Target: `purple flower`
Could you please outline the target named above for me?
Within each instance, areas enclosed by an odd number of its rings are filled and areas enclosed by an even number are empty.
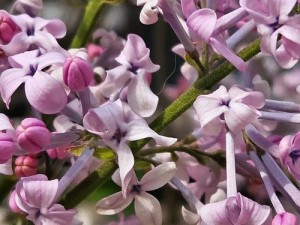
[[[214,203],[210,203],[203,206],[200,210],[200,215],[203,221],[207,225],[232,225],[236,224],[243,225],[271,225],[271,210],[269,206],[261,205],[245,197],[240,194],[235,195],[237,196],[230,197],[222,201]]]
[[[73,209],[67,210],[60,204],[54,204],[55,199],[59,186],[59,182],[57,179],[53,180],[49,180],[45,175],[39,174],[29,177],[22,178],[17,184],[16,189],[15,202],[17,207],[22,211],[28,213],[27,219],[32,221],[36,225],[41,225],[45,224],[54,225],[60,224],[61,225],[70,225],[77,211]]]
[[[291,0],[287,1],[283,0],[272,0],[268,1],[252,0],[240,0],[241,6],[247,11],[257,24],[257,28],[258,32],[262,35],[261,45],[261,49],[263,53],[269,54],[273,55],[279,65],[284,68],[290,68],[294,66],[297,62],[300,57],[300,43],[299,39],[300,35],[300,29],[299,24],[300,20],[300,16],[298,15],[290,17],[288,15],[292,10],[295,5],[296,0]],[[279,44],[277,43],[279,39]]]
[[[5,70],[0,77],[0,90],[2,98],[8,108],[10,103],[12,95],[19,86],[24,82],[25,84],[25,94],[30,104],[39,111],[46,114],[53,114],[59,112],[67,103],[67,96],[63,87],[58,80],[55,79],[44,71],[44,69],[55,64],[62,65],[65,59],[63,55],[57,52],[50,52],[43,55],[42,56],[38,50],[34,50],[9,57],[9,63],[13,68]]]
[[[133,167],[134,163],[134,157],[126,142],[130,141],[139,140],[148,137],[152,138],[160,145],[172,145],[177,140],[174,138],[170,138],[159,135],[157,133],[150,129],[147,123],[144,119],[133,113],[127,105],[119,100],[113,102],[108,102],[99,107],[94,109],[90,109],[83,119],[83,125],[89,132],[97,134],[101,137],[103,142],[116,151],[119,165],[122,184],[122,188],[126,189],[129,180],[126,177],[129,172]]]
[[[279,145],[279,156],[281,161],[283,165],[287,167],[289,171],[296,179],[300,179],[300,170],[299,172],[300,166],[300,159],[299,161],[300,153],[300,133],[298,132],[295,136],[289,135],[282,138]]]
[[[66,28],[64,23],[60,20],[46,20],[39,17],[33,18],[25,14],[20,15],[16,16],[11,15],[11,18],[14,22],[21,30],[21,31],[15,34],[10,42],[6,44],[1,44],[0,48],[9,56],[24,52],[29,49],[34,49],[41,48],[49,52],[52,51],[59,51],[66,52],[59,45],[56,40],[56,38],[61,38],[65,36],[66,32]]]
[[[298,219],[294,214],[286,212],[282,212],[284,213],[277,214],[274,218],[272,222],[272,225],[297,225],[299,224]]]
[[[147,81],[146,76],[147,73],[152,73],[158,71],[159,66],[152,63],[150,59],[150,50],[146,46],[143,40],[138,36],[134,34],[129,34],[128,39],[123,50],[120,54],[116,59],[121,65],[113,69],[107,71],[107,75],[105,80],[101,85],[101,90],[105,97],[110,98],[112,94],[119,93],[126,87],[128,87],[127,95],[127,99],[128,103],[134,112],[139,115],[143,117],[148,117],[152,115],[156,109],[158,101],[158,97],[152,92]]]
[[[122,211],[124,209],[134,200],[134,205],[136,214],[142,224],[162,225],[162,218],[161,207],[159,202],[156,198],[146,192],[149,191],[156,190],[164,185],[175,175],[176,171],[175,162],[166,162],[154,168],[143,176],[139,182],[134,172],[132,170],[130,182],[126,191],[126,197],[123,196],[122,192],[118,192],[100,200],[96,205],[97,209],[97,213],[104,215],[112,215]],[[118,175],[114,176],[114,180],[119,186],[121,183],[117,176]]]
[[[245,128],[246,125],[252,122],[261,115],[257,109],[263,107],[265,102],[265,98],[263,94],[259,92],[247,92],[242,90],[237,87],[230,88],[228,92],[224,86],[220,86],[217,90],[210,94],[206,95],[202,95],[198,97],[194,104],[196,110],[200,121],[201,126],[207,133],[215,136],[219,134],[223,129],[225,124],[228,129],[234,133],[236,133]]]
[[[33,17],[35,16],[42,10],[43,6],[43,1],[41,0],[16,0],[12,7],[11,11],[14,12],[25,13]]]

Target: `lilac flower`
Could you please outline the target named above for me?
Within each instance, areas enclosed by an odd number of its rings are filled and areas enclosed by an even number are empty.
[[[287,167],[289,171],[296,179],[300,179],[300,174],[299,170],[300,166],[299,162],[300,150],[300,133],[298,132],[295,136],[289,135],[282,138],[279,145],[279,156],[281,161],[283,165]]]
[[[45,224],[54,225],[60,224],[61,225],[70,225],[76,213],[76,209],[66,210],[62,205],[52,203],[54,202],[59,185],[59,181],[57,179],[53,180],[49,180],[45,175],[39,174],[32,176],[23,178],[17,183],[16,188],[15,202],[18,208],[24,212],[28,213],[27,219],[32,221],[36,225],[41,225]]]
[[[24,52],[29,49],[34,49],[41,48],[47,51],[61,51],[63,54],[65,51],[59,45],[56,40],[56,38],[62,38],[66,33],[66,28],[64,23],[60,20],[46,20],[39,17],[33,18],[25,14],[21,14],[23,15],[13,16],[11,14],[11,18],[15,23],[21,30],[21,31],[14,35],[14,36],[10,42],[6,44],[1,44],[0,48],[9,56]]]
[[[14,12],[24,13],[28,14],[28,15],[33,17],[35,16],[42,10],[43,6],[43,1],[41,0],[16,0],[13,5],[11,9],[11,10],[14,14]]]
[[[129,34],[128,39],[123,50],[120,54],[116,59],[121,65],[111,70],[108,70],[106,78],[101,85],[101,90],[105,97],[109,98],[112,94],[119,93],[124,87],[128,87],[127,95],[127,99],[128,103],[134,112],[139,115],[144,117],[148,117],[152,115],[156,109],[158,101],[158,97],[151,91],[148,83],[146,79],[146,73],[152,73],[158,71],[159,67],[158,65],[153,64],[149,57],[150,55],[150,50],[146,46],[143,40],[138,36],[134,34]]]
[[[11,18],[9,14],[5,11],[1,10],[0,13],[0,44],[6,44],[10,42],[14,36],[19,30],[18,26],[16,24]]]
[[[118,158],[118,162],[120,170],[120,174],[122,183],[122,188],[125,190],[128,184],[128,177],[126,177],[129,172],[133,167],[134,163],[134,157],[126,142],[130,141],[139,140],[148,137],[152,138],[160,145],[172,145],[177,140],[174,138],[170,138],[159,135],[157,133],[150,129],[146,121],[132,112],[128,106],[119,100],[112,102],[108,102],[99,107],[94,109],[90,109],[83,119],[83,125],[89,132],[97,134],[101,137],[103,142],[116,151]]]
[[[200,210],[200,214],[201,218],[205,224],[210,225],[232,225],[236,224],[243,225],[271,225],[271,210],[269,206],[261,205],[245,197],[238,193],[236,196],[233,196],[219,202],[207,204],[203,206]]]
[[[45,68],[54,64],[58,64],[62,65],[65,59],[63,55],[57,52],[50,52],[43,55],[42,56],[38,50],[34,50],[9,57],[9,63],[13,68],[5,70],[0,77],[0,90],[2,98],[8,108],[10,103],[12,95],[19,86],[24,82],[25,84],[25,94],[30,104],[39,111],[46,114],[51,114],[59,112],[67,104],[67,96],[63,87],[58,81],[44,71]]]
[[[291,213],[286,212],[278,214],[274,217],[274,218],[272,222],[272,225],[295,225],[299,224],[298,218],[293,214]]]
[[[70,225],[77,211],[73,209],[67,210],[61,205],[56,203],[66,189],[89,160],[94,152],[88,149],[87,148],[61,179],[49,180],[45,175],[39,174],[33,176],[21,178],[16,185],[15,193],[11,197],[11,203],[23,212],[28,214],[26,218],[31,221],[36,225]]]
[[[259,92],[247,92],[242,90],[237,87],[230,88],[228,92],[224,86],[222,86],[211,94],[199,96],[195,102],[194,101],[194,106],[197,112],[200,122],[202,129],[206,130],[206,132],[213,135],[217,135],[221,132],[225,125],[231,131],[236,134],[238,132],[242,129],[244,129],[246,125],[254,121],[260,114],[257,108],[260,108],[264,105],[265,99],[263,94]]]
[[[240,0],[241,6],[247,11],[257,24],[257,28],[258,32],[262,35],[261,48],[262,52],[264,53],[273,55],[279,65],[284,68],[290,68],[294,66],[297,62],[300,57],[299,51],[300,47],[300,43],[299,39],[300,35],[300,27],[299,29],[300,16],[298,15],[290,17],[288,15],[292,10],[297,0],[284,1],[286,0],[272,0],[268,1],[248,0]],[[276,41],[280,40],[278,45]]]
[[[124,209],[134,200],[135,210],[137,216],[143,225],[162,225],[162,218],[161,207],[159,201],[154,197],[146,192],[158,189],[164,185],[175,175],[176,171],[175,163],[171,162],[167,162],[160,165],[154,168],[143,176],[139,182],[136,176],[132,170],[130,182],[126,191],[126,197],[123,196],[122,192],[118,192],[100,200],[96,205],[97,209],[97,213],[104,215],[112,215],[122,211]],[[122,185],[121,184],[116,175],[114,180],[118,185]]]
[[[211,45],[215,51],[216,50],[229,61],[238,69],[241,71],[245,71],[246,65],[244,61],[234,53],[231,49],[227,47],[222,33],[231,26],[242,18],[243,18],[245,13],[243,9],[238,9],[218,19],[216,14],[213,10],[205,8],[206,9],[197,10],[190,15],[187,20],[187,25],[190,30],[194,36],[198,37],[206,43]]]

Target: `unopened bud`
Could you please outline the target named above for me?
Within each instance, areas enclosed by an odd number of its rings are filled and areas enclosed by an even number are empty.
[[[0,11],[0,43],[5,44],[9,43],[12,39],[16,33],[18,29],[18,27],[15,23],[6,12]]]
[[[50,143],[50,133],[43,122],[40,120],[33,118],[27,118],[22,121],[22,122],[17,128],[16,130],[18,143],[22,148],[31,153],[36,153],[42,150],[43,148],[44,147]]]
[[[63,79],[65,84],[73,91],[81,91],[85,89],[91,82],[93,79],[93,71],[91,65],[85,60],[79,57],[74,56],[76,57],[69,57],[65,62],[63,66]]]
[[[15,161],[15,167],[14,171],[16,176],[21,177],[31,176],[36,174],[37,172],[37,164],[38,166],[37,159],[33,156],[19,156]]]
[[[272,225],[296,225],[300,224],[298,223],[298,219],[294,214],[286,212],[285,212],[283,213],[277,214],[274,218],[272,222]]]

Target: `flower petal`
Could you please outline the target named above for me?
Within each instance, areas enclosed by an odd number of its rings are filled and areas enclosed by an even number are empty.
[[[30,104],[35,108],[42,113],[47,114],[54,114],[60,112],[64,107],[67,103],[67,96],[62,85],[59,82],[49,75],[43,72],[37,72],[32,78],[25,83],[25,90],[26,96]]]
[[[143,225],[161,225],[162,223],[162,216],[161,207],[159,202],[156,198],[149,194],[145,192],[144,192],[139,195],[135,195],[135,203],[134,203],[136,215],[137,215]]]
[[[144,70],[140,70],[135,78],[132,79],[128,87],[128,91],[127,95],[128,103],[134,112],[139,115],[143,117],[150,117],[155,111],[157,107],[158,101],[159,100],[157,96],[152,92],[147,81]]]
[[[155,167],[144,175],[140,181],[140,182],[144,191],[148,191],[155,190],[161,187],[170,181],[172,177],[176,174],[176,166],[174,162],[167,162]]]
[[[111,195],[98,201],[96,205],[97,213],[103,215],[111,215],[116,214],[120,212],[126,208],[132,202],[133,198],[132,196],[127,196],[127,198],[124,198],[122,193],[121,192],[117,192],[117,193]]]

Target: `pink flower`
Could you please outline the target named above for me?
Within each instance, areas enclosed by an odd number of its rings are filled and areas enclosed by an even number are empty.
[[[21,84],[25,82],[25,94],[30,104],[39,111],[46,114],[53,114],[59,112],[67,103],[67,96],[63,87],[60,82],[45,72],[44,73],[45,68],[54,64],[62,65],[65,59],[63,55],[57,52],[52,52],[41,55],[38,50],[33,50],[9,57],[8,59],[10,64],[13,68],[5,70],[0,77],[0,90],[2,98],[8,108],[10,103],[12,95]]]
[[[108,102],[99,107],[94,109],[90,109],[83,119],[83,125],[89,132],[97,134],[101,137],[103,142],[117,152],[122,184],[122,188],[126,189],[129,178],[125,178],[129,172],[133,168],[134,162],[134,158],[130,148],[128,147],[127,142],[130,141],[139,140],[148,137],[152,138],[160,145],[172,145],[177,140],[174,138],[170,138],[159,135],[157,133],[150,129],[146,121],[142,118],[132,112],[129,106],[119,100],[112,102]]]
[[[274,217],[274,218],[272,222],[272,225],[298,225],[299,223],[298,219],[294,214],[286,212],[278,214]]]
[[[203,206],[200,210],[200,215],[203,222],[207,225],[232,225],[236,224],[243,225],[271,225],[271,210],[269,206],[261,205],[245,197],[238,193],[236,196],[230,197],[222,201],[214,203],[207,204]]]
[[[194,108],[196,109],[202,129],[209,134],[216,136],[221,132],[225,125],[228,129],[234,133],[236,133],[245,128],[245,126],[253,121],[260,116],[260,112],[256,109],[263,107],[265,102],[265,98],[263,94],[259,92],[247,92],[242,90],[237,87],[231,87],[228,92],[224,86],[220,86],[219,88],[211,94],[199,96],[194,103]]]
[[[176,171],[175,162],[168,162],[160,165],[154,168],[143,176],[139,182],[136,177],[136,176],[132,170],[130,182],[126,191],[126,195],[125,198],[121,191],[100,200],[96,205],[97,209],[97,213],[104,215],[112,215],[122,211],[124,209],[134,200],[135,210],[137,216],[142,224],[162,225],[162,218],[161,207],[159,201],[154,197],[146,192],[158,189],[164,185],[175,175]],[[114,176],[114,181],[119,185],[121,184],[117,176]]]
[[[292,10],[297,0],[291,0],[287,1],[283,0],[272,0],[266,1],[254,0],[241,0],[240,3],[243,8],[247,11],[257,24],[257,28],[258,32],[262,35],[261,48],[262,52],[268,54],[272,54],[279,65],[284,68],[290,68],[294,66],[297,62],[300,57],[300,43],[299,39],[300,35],[300,27],[299,29],[300,16],[296,15],[291,17],[288,16]],[[279,44],[277,43],[279,39]]]
[[[298,132],[295,136],[289,135],[282,138],[279,145],[279,156],[282,164],[287,167],[289,171],[296,179],[300,179],[300,162],[299,158],[300,154],[300,132]]]
[[[107,71],[107,75],[105,80],[101,85],[101,90],[105,97],[110,98],[111,95],[120,93],[125,87],[128,87],[127,95],[127,99],[128,103],[134,112],[139,115],[143,117],[148,117],[152,115],[155,111],[158,103],[158,98],[151,90],[147,81],[146,73],[151,73],[155,72],[159,70],[159,66],[152,63],[150,56],[150,50],[146,46],[142,38],[137,35],[133,34],[129,34],[128,39],[123,50],[120,54],[116,59],[121,65],[113,69]]]
[[[22,178],[16,185],[16,192],[14,201],[17,207],[22,211],[28,213],[27,219],[32,221],[36,225],[44,225],[42,224],[55,225],[59,224],[62,225],[70,225],[77,211],[73,209],[67,211],[62,205],[54,203],[55,199],[59,186],[59,180],[50,180],[44,175],[39,174],[34,176]]]

